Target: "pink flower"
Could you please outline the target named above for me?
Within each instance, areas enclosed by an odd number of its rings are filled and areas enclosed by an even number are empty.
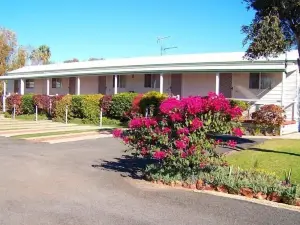
[[[141,151],[141,155],[143,155],[144,156],[148,154],[148,152],[146,148],[144,146]]]
[[[194,97],[183,98],[181,102],[181,106],[183,110],[184,108],[189,114],[194,115],[198,114],[198,113],[202,112],[203,108],[203,102],[202,98],[198,96],[194,96]]]
[[[203,123],[200,119],[196,118],[192,120],[191,127],[191,131],[194,131],[200,129],[203,125]]]
[[[136,118],[132,119],[129,123],[129,128],[141,128],[143,126],[143,122],[142,118]]]
[[[166,153],[162,151],[156,151],[153,155],[154,158],[158,160],[164,159],[166,157]]]
[[[188,128],[179,128],[181,129],[177,130],[177,135],[186,134],[190,133],[189,132]]]
[[[186,158],[187,157],[187,153],[183,152],[181,152],[181,158]]]
[[[151,118],[144,118],[144,121],[143,121],[146,127],[149,128],[151,127],[149,126],[156,126],[157,125],[157,121],[155,119]]]
[[[123,142],[126,144],[128,144],[130,140],[130,138],[126,136],[124,137],[123,138]]]
[[[227,140],[227,146],[232,147],[230,148],[235,148],[237,144],[237,142],[233,140],[229,140],[228,142]]]
[[[174,122],[179,122],[183,120],[183,119],[180,113],[172,113],[174,114],[170,114],[171,121]]]
[[[186,148],[187,146],[187,144],[182,140],[176,140],[175,143],[176,148],[179,148],[177,149],[182,150]]]
[[[241,137],[243,134],[242,130],[239,128],[234,128],[232,131],[235,136]]]
[[[164,127],[162,130],[163,135],[164,134],[167,134],[171,132],[171,129],[168,127]]]
[[[112,133],[113,135],[113,137],[117,138],[121,137],[121,136],[123,132],[121,129],[114,129]]]
[[[220,145],[222,142],[222,140],[215,140],[214,144],[216,145]]]
[[[169,98],[165,100],[161,103],[160,107],[160,111],[164,114],[167,114],[168,115],[173,112],[178,111],[180,108],[180,101],[174,98]]]

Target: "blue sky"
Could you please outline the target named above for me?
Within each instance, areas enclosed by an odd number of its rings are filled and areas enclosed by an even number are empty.
[[[13,30],[17,33],[19,44],[37,46],[43,44],[50,46],[52,53],[52,60],[57,62],[73,58],[85,60],[91,57],[98,57],[111,58],[159,55],[159,47],[155,40],[159,36],[172,36],[166,43],[166,46],[178,46],[178,49],[169,50],[166,54],[177,54],[230,51],[244,51],[242,44],[243,36],[240,32],[241,24],[248,24],[253,16],[253,12],[248,12],[240,0],[71,0],[53,0],[49,1],[27,0],[10,0],[1,2],[1,7],[7,8],[0,13],[0,25]]]

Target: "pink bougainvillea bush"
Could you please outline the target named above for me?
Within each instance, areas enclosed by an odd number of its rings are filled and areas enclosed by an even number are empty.
[[[154,117],[149,118],[141,117],[133,118],[129,123],[129,129],[125,131],[115,130],[113,133],[116,138],[121,138],[123,142],[131,148],[136,155],[141,157],[155,159],[156,163],[149,165],[147,169],[150,175],[154,171],[167,174],[170,176],[176,176],[180,175],[181,177],[190,176],[204,170],[209,170],[215,167],[222,166],[226,164],[220,155],[216,153],[215,148],[220,142],[213,139],[213,134],[231,134],[241,136],[242,132],[239,128],[238,118],[240,117],[242,112],[240,108],[232,105],[223,95],[217,95],[213,93],[209,93],[207,97],[194,96],[178,100],[174,98],[165,99],[160,105],[158,114]],[[236,143],[230,139],[228,146],[233,147]]]

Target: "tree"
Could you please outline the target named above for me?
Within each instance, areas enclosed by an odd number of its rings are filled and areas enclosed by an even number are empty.
[[[245,45],[249,44],[248,48],[245,55],[246,59],[256,59],[262,57],[277,57],[278,55],[296,47],[298,50],[299,58],[300,56],[300,0],[243,0],[249,10],[251,9],[255,11],[255,16],[250,24],[242,27],[242,32],[247,35],[243,43]],[[299,59],[298,61],[299,67],[300,67]]]
[[[76,58],[72,58],[74,59],[66,60],[65,59],[64,63],[69,63],[78,62],[80,61]]]
[[[49,47],[46,45],[42,45],[35,49],[31,52],[30,58],[32,63],[32,64],[37,65],[44,64],[48,64],[51,56],[51,52]]]

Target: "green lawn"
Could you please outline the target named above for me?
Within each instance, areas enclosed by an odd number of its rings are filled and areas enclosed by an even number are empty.
[[[246,169],[252,168],[261,169],[270,172],[274,172],[279,178],[283,179],[286,171],[287,173],[291,167],[292,171],[292,182],[300,184],[300,140],[273,140],[269,140],[262,144],[253,147],[253,150],[246,150],[226,156],[230,165],[237,166]]]

